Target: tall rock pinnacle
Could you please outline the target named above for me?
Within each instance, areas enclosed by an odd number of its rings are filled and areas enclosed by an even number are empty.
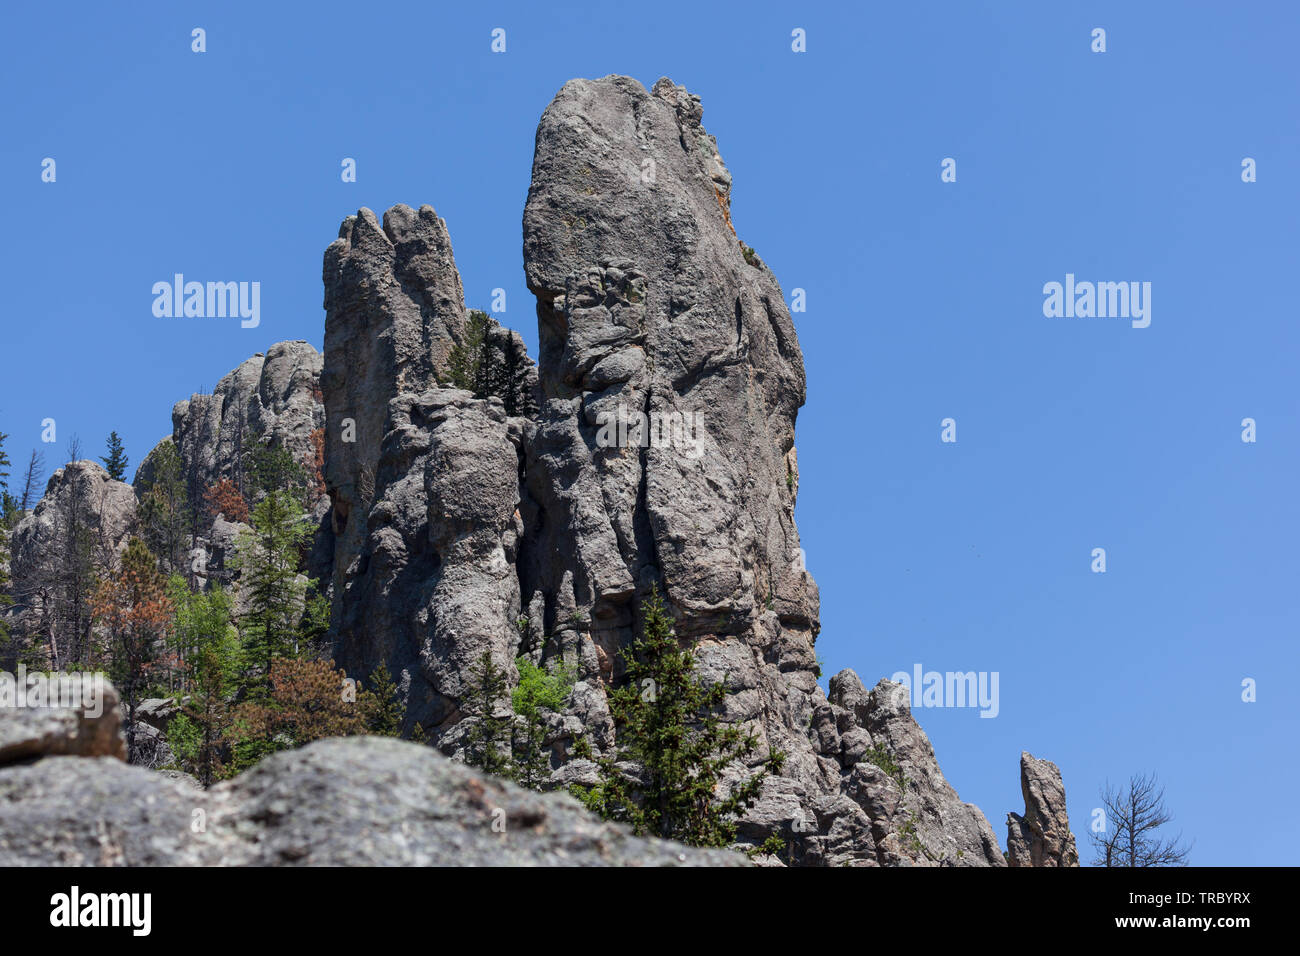
[[[325,255],[326,349],[322,383],[327,422],[325,475],[334,514],[332,625],[336,660],[358,678],[386,661],[407,701],[407,731],[416,726],[449,755],[461,752],[474,719],[462,709],[474,666],[486,652],[513,681],[517,656],[540,662],[562,655],[576,670],[568,710],[548,731],[554,787],[587,778],[594,765],[568,755],[579,733],[599,753],[614,743],[606,690],[622,678],[622,652],[639,633],[640,603],[655,586],[666,596],[680,637],[693,642],[701,678],[725,685],[724,719],[747,727],[761,740],[755,763],[779,748],[787,760],[741,823],[740,838],[753,845],[781,835],[785,862],[801,864],[1004,865],[988,821],[949,787],[900,687],[883,681],[869,692],[851,670],[832,678],[830,700],[817,684],[818,591],[804,567],[793,513],[799,482],[794,445],[795,417],[805,397],[804,360],[776,277],[731,227],[731,176],[703,125],[700,99],[664,78],[648,91],[634,79],[613,76],[567,83],[542,115],[523,224],[525,277],[537,300],[540,351],[537,370],[524,369],[531,401],[506,404],[446,386],[449,350],[469,336],[462,290],[444,225],[430,207],[389,209],[382,226],[367,209],[348,219]],[[505,330],[491,329],[487,339],[517,346]]]

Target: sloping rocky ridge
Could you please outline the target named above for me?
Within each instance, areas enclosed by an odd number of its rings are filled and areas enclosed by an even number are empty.
[[[596,819],[566,794],[536,794],[458,763],[425,746],[384,738],[329,739],[268,758],[243,775],[203,791],[187,781],[124,764],[117,694],[108,686],[104,713],[93,717],[75,709],[0,709],[0,861],[17,866],[426,866],[449,865],[640,866],[744,866],[748,860],[733,851],[691,849],[666,841],[636,838],[627,828]]]
[[[798,484],[793,422],[805,396],[802,356],[780,285],[758,256],[738,241],[730,222],[731,178],[701,120],[700,100],[665,79],[649,91],[628,77],[568,82],[542,116],[524,222],[524,266],[538,308],[540,413],[529,419],[506,417],[500,402],[440,386],[466,312],[445,223],[429,208],[394,207],[380,221],[367,209],[347,219],[325,256],[326,352],[322,382],[326,412],[326,481],[333,504],[335,657],[358,676],[387,661],[408,701],[408,731],[417,723],[447,753],[458,754],[467,723],[461,708],[472,665],[486,651],[512,676],[515,656],[565,657],[579,669],[570,711],[552,727],[554,784],[585,778],[592,767],[564,756],[579,730],[600,750],[613,741],[604,688],[621,678],[620,652],[639,630],[639,604],[655,585],[668,599],[680,636],[694,642],[703,675],[727,686],[726,719],[752,728],[762,743],[756,762],[778,747],[788,758],[742,826],[742,838],[753,845],[776,833],[787,841],[786,862],[801,864],[1005,864],[988,821],[948,786],[900,688],[883,681],[869,693],[851,671],[835,676],[829,701],[817,684],[818,592],[804,567],[793,513]],[[652,440],[633,424],[625,439],[601,427],[620,417],[670,424]]]

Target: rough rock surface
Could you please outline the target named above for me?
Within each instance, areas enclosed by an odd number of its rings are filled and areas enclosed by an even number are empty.
[[[1069,825],[1064,787],[1059,769],[1054,763],[1036,758],[1027,752],[1022,752],[1020,761],[1021,784],[1025,805],[1025,814],[1008,813],[1007,863],[1013,867],[1078,867],[1079,861],[1075,840]]]
[[[316,453],[311,433],[324,425],[324,414],[319,381],[323,357],[306,341],[285,341],[251,357],[221,379],[211,394],[196,394],[175,404],[172,412],[173,434],[161,443],[172,442],[179,453],[187,482],[198,496],[218,480],[236,478],[243,457],[257,444],[275,443],[289,451],[309,472]],[[142,463],[136,475],[137,488],[150,481],[154,450]]]
[[[730,222],[731,178],[703,126],[699,98],[663,79],[649,93],[633,79],[609,77],[568,82],[542,116],[524,222],[525,271],[538,310],[540,412],[526,419],[506,417],[500,403],[439,386],[466,313],[445,224],[430,208],[394,207],[381,223],[366,209],[347,219],[325,256],[326,354],[322,379],[327,415],[326,468],[335,535],[332,628],[337,660],[359,677],[385,659],[408,700],[408,719],[451,754],[464,734],[460,704],[471,664],[486,650],[512,679],[515,655],[565,656],[579,668],[569,712],[552,727],[554,785],[581,779],[591,767],[562,757],[580,727],[599,751],[612,743],[605,689],[621,677],[621,651],[639,631],[639,605],[654,584],[667,596],[680,635],[694,642],[703,675],[727,685],[726,718],[750,727],[762,741],[757,761],[778,747],[788,758],[741,829],[747,843],[778,833],[788,842],[783,862],[802,864],[1004,864],[988,821],[951,791],[898,689],[885,683],[868,693],[850,671],[836,676],[830,701],[817,685],[818,592],[803,563],[793,514],[798,485],[793,425],[805,388],[802,356],[780,286],[759,257],[738,241]]]
[[[79,460],[57,469],[49,479],[43,496],[32,512],[22,519],[12,533],[12,573],[15,593],[22,594],[31,572],[40,567],[44,559],[61,548],[61,535],[66,535],[69,522],[74,517],[86,527],[97,556],[120,553],[137,524],[137,511],[135,495],[130,485],[111,479],[104,468],[91,460]]]
[[[49,757],[26,765],[0,766],[0,859],[11,865],[94,865],[99,866],[182,865],[328,865],[332,866],[511,865],[602,866],[746,865],[745,856],[729,851],[691,849],[667,842],[633,837],[626,828],[597,820],[567,794],[534,794],[450,760],[427,747],[384,738],[324,739],[297,751],[275,754],[241,776],[202,792],[186,781],[103,758]]]
[[[152,698],[141,701],[132,715],[134,719],[134,730],[133,749],[129,756],[129,763],[152,769],[157,769],[171,765],[175,762],[175,757],[167,738],[167,733],[172,721],[180,712],[180,702],[172,698]]]
[[[520,606],[516,568],[519,533],[519,475],[523,422],[506,418],[501,401],[476,399],[468,392],[438,386],[447,376],[449,355],[465,334],[466,311],[446,225],[430,207],[395,206],[385,214],[382,226],[368,208],[345,220],[324,261],[326,324],[323,388],[327,420],[325,478],[331,501],[335,658],[348,673],[363,677],[386,660],[407,702],[408,725],[420,724],[434,740],[459,719],[458,702],[472,665],[485,650],[512,672]]]
[[[112,568],[138,526],[136,497],[130,485],[111,479],[105,469],[90,460],[79,460],[57,469],[49,479],[44,495],[32,512],[20,521],[11,534],[11,594],[15,604],[5,612],[14,630],[32,635],[41,634],[48,636],[56,626],[55,619],[68,610],[60,606],[69,572],[59,558],[83,551],[92,567]],[[70,649],[59,647],[60,658]]]
[[[103,680],[96,713],[86,707],[8,706],[0,707],[0,766],[50,756],[112,757],[121,760],[126,760],[126,743],[122,732],[123,716],[119,696],[111,684]]]

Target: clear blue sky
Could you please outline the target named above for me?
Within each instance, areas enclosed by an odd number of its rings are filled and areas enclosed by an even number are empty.
[[[852,666],[868,681],[912,667],[1000,672],[1001,710],[996,720],[958,709],[917,711],[949,780],[1005,835],[1005,812],[1021,807],[1017,763],[1022,748],[1061,765],[1080,846],[1101,783],[1155,770],[1200,864],[1293,864],[1300,830],[1295,814],[1260,811],[1297,791],[1300,413],[1296,300],[1300,4],[966,2],[844,5],[742,3],[727,9],[665,3],[310,4],[297,14],[263,3],[6,5],[0,189],[9,223],[3,256],[6,304],[0,423],[19,462],[38,441],[41,418],[58,420],[57,458],[73,431],[97,455],[110,428],[123,434],[133,465],[170,429],[170,405],[281,339],[323,340],[321,252],[356,208],[431,203],[448,222],[470,306],[487,307],[493,287],[508,290],[507,323],[537,341],[532,301],[523,284],[520,225],[537,118],[564,80],[623,72],[649,85],[664,74],[704,97],[704,118],[735,178],[734,224],[789,290],[806,288],[809,311],[796,317],[810,384],[797,435],[803,481],[797,519],[823,602],[819,652],[830,672]],[[261,281],[262,324],[154,318],[150,286],[178,271],[196,279]],[[1070,272],[1082,279],[1152,282],[1152,324],[1044,317],[1042,286]],[[358,160],[358,183],[340,182],[342,157]],[[939,422],[957,419],[958,443],[941,444]],[[1090,573],[1092,548],[1107,548],[1107,573]],[[942,158],[957,159],[958,182],[940,183]],[[1258,420],[1258,443],[1240,441],[1242,418]],[[207,29],[207,53],[191,53],[191,28]],[[507,53],[489,51],[492,28],[506,28]],[[1107,29],[1107,53],[1090,52],[1092,28]],[[57,183],[40,182],[42,158],[57,160]],[[1240,181],[1245,156],[1258,161],[1258,183]],[[1258,680],[1258,702],[1240,701],[1244,677]],[[807,30],[808,52],[790,52],[793,28]]]

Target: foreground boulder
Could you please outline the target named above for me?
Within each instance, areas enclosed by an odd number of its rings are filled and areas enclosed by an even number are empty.
[[[79,685],[76,694],[84,703],[71,706],[19,705],[15,696],[18,692],[12,674],[0,674],[0,766],[51,756],[109,757],[124,761],[127,755],[123,727],[123,713],[118,694],[108,681],[96,681],[94,697],[81,696]],[[38,675],[35,680],[44,680],[43,675]]]
[[[1078,867],[1079,861],[1075,840],[1069,825],[1064,787],[1059,769],[1052,762],[1035,758],[1027,752],[1021,752],[1021,783],[1025,804],[1025,814],[1008,813],[1007,863],[1013,867]]]
[[[636,838],[624,827],[598,820],[566,794],[537,794],[455,762],[427,747],[385,738],[335,738],[270,757],[237,778],[202,792],[186,782],[105,758],[49,757],[28,765],[0,767],[0,858],[11,865],[180,866],[269,866],[292,865],[352,866],[511,865],[584,866],[744,866],[745,856],[731,851],[692,849],[664,841]]]

